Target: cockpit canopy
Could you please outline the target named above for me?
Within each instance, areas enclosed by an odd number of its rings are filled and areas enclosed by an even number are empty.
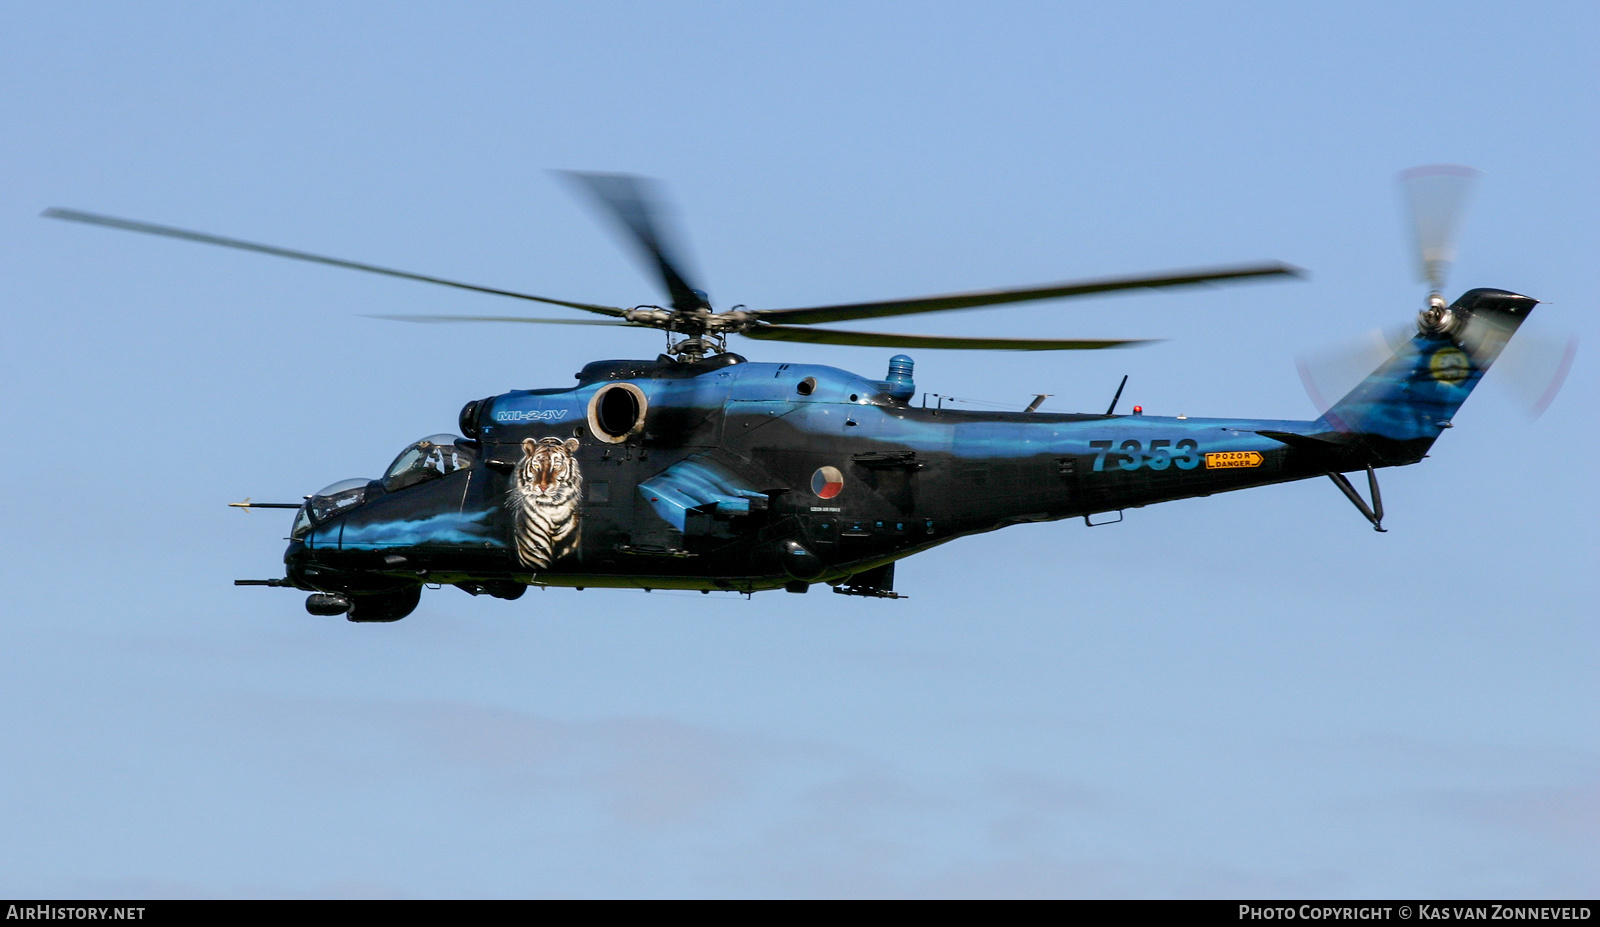
[[[469,467],[476,458],[475,444],[452,434],[435,434],[407,446],[388,468],[381,482],[383,492],[394,492]],[[290,536],[297,539],[308,533],[311,528],[363,503],[377,490],[369,480],[356,478],[336,482],[311,495],[298,514]]]
[[[476,450],[473,444],[453,434],[435,434],[422,439],[403,450],[384,474],[382,482],[385,491],[394,492],[469,467],[476,458]]]
[[[311,495],[296,517],[290,536],[297,539],[304,536],[314,524],[319,524],[336,515],[360,504],[365,500],[370,480],[354,478],[334,483]]]
[[[364,501],[366,491],[369,481],[361,478],[353,478],[334,483],[315,493],[308,502],[306,507],[315,521],[319,523]]]

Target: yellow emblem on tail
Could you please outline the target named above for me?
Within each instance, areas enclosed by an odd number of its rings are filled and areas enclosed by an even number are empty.
[[[1429,369],[1433,378],[1441,382],[1453,384],[1458,383],[1467,378],[1471,368],[1471,361],[1463,351],[1452,347],[1446,347],[1435,352],[1429,360]]]

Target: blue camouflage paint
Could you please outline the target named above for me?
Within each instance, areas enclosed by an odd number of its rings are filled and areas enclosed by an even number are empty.
[[[1148,437],[1195,438],[1202,452],[1277,449],[1281,444],[1253,433],[1261,429],[1306,434],[1329,430],[1326,423],[1315,421],[1177,418],[1150,416],[1085,417],[1044,413],[1014,413],[1007,420],[964,422],[948,409],[942,416],[914,407],[886,404],[881,397],[881,385],[851,372],[826,366],[748,362],[692,379],[627,379],[646,392],[653,414],[671,410],[713,411],[721,407],[731,414],[765,416],[822,438],[848,435],[923,453],[950,453],[959,458],[1015,459],[1036,455],[1093,455],[1089,441],[1109,437],[1118,441]],[[512,392],[496,398],[488,414],[502,432],[509,426],[557,427],[586,421],[587,407],[595,392],[616,380],[605,380],[562,391]],[[794,385],[808,377],[817,381],[812,395],[799,396]]]
[[[1000,420],[964,421],[947,409],[944,413],[884,402],[882,384],[837,368],[800,364],[743,363],[699,377],[682,379],[629,379],[647,392],[652,410],[717,410],[781,421],[800,431],[823,438],[850,436],[925,454],[950,454],[959,459],[1019,459],[1037,455],[1092,456],[1101,452],[1090,444],[1111,440],[1120,455],[1116,469],[1188,470],[1194,454],[1282,450],[1282,443],[1255,433],[1272,430],[1291,434],[1362,433],[1398,441],[1435,440],[1483,375],[1485,367],[1443,339],[1418,335],[1401,345],[1394,356],[1318,420],[1209,419],[1129,415],[1107,417],[1017,413]],[[566,390],[509,393],[496,400],[489,416],[498,423],[552,425],[584,421],[589,400],[609,379]],[[681,527],[681,509],[657,503],[667,521]],[[680,500],[685,508],[716,499],[690,493]],[[809,377],[817,383],[811,395],[798,395],[795,385]],[[1137,461],[1120,453],[1123,443],[1138,441]],[[1460,356],[1439,375],[1441,357]],[[1168,443],[1152,449],[1151,441]]]
[[[638,486],[639,493],[660,516],[680,532],[684,530],[688,509],[715,504],[717,515],[749,514],[751,499],[766,499],[765,494],[755,489],[731,471],[705,456],[696,456],[680,462]]]
[[[513,392],[496,398],[487,414],[488,421],[501,428],[523,425],[545,425],[580,424],[585,421],[588,400],[601,383],[586,387],[552,394],[548,391]]]
[[[600,573],[699,578],[719,589],[740,576],[768,585],[785,544],[802,542],[840,578],[947,540],[1020,522],[1059,519],[1341,472],[1414,463],[1425,455],[1534,302],[1501,291],[1472,291],[1456,307],[1492,341],[1459,329],[1453,339],[1420,333],[1399,345],[1391,357],[1317,420],[1298,420],[970,411],[920,407],[889,394],[889,383],[818,365],[726,362],[706,370],[648,361],[601,361],[587,367],[573,388],[509,392],[486,402],[480,414],[487,483],[469,482],[476,506],[499,496],[502,475],[520,459],[520,442],[552,437],[582,441],[581,468],[607,467],[647,505],[596,509],[594,529],[584,534]],[[508,548],[496,508],[481,512],[364,523],[358,517],[318,527],[307,539],[307,548],[364,550],[439,545]],[[643,421],[625,440],[601,445],[584,431],[596,393],[624,381],[640,389],[649,407]],[[820,466],[845,473],[844,491],[824,507],[804,488]]]
[[[506,547],[504,539],[492,533],[488,523],[496,513],[493,509],[474,513],[445,513],[421,519],[348,524],[343,529],[340,545],[345,549],[363,550],[430,545],[464,545]]]
[[[1397,353],[1317,420],[1327,430],[1375,435],[1397,440],[1436,439],[1487,370],[1446,339],[1426,337],[1418,334],[1399,347]]]
[[[416,514],[467,504],[488,510],[368,521],[356,512],[319,527],[288,554],[290,576],[307,587],[328,586],[326,567],[358,577],[372,569],[368,551],[434,546],[437,552],[419,560],[430,574],[475,576],[503,592],[508,568],[503,482],[522,458],[523,442],[553,438],[580,443],[579,469],[613,473],[611,502],[646,503],[596,507],[583,534],[586,557],[582,573],[541,573],[540,583],[757,590],[798,582],[843,581],[945,541],[1014,524],[1089,515],[1292,480],[1421,461],[1531,307],[1533,300],[1501,291],[1475,290],[1451,308],[1457,315],[1425,330],[1451,330],[1453,336],[1415,335],[1319,419],[1297,420],[971,411],[920,407],[898,396],[907,386],[817,365],[748,363],[734,356],[681,367],[664,361],[598,361],[586,367],[573,388],[509,392],[472,407],[483,446],[476,477],[432,501],[417,495]],[[616,441],[588,433],[595,394],[618,383],[631,383],[646,399],[645,416]],[[844,489],[825,501],[805,488],[823,466],[840,470]],[[491,556],[468,556],[470,547],[484,548]]]

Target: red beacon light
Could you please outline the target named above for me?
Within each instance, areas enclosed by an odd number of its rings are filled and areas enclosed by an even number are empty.
[[[1143,411],[1142,405],[1135,405],[1133,408],[1133,415],[1141,415]]]

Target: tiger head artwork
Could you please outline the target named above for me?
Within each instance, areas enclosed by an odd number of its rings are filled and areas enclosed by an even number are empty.
[[[580,540],[582,477],[574,454],[579,446],[578,440],[546,437],[535,440],[529,437],[522,442],[523,456],[512,477],[507,503],[513,514],[516,557],[522,565],[535,569],[548,569],[554,562],[576,550]]]

